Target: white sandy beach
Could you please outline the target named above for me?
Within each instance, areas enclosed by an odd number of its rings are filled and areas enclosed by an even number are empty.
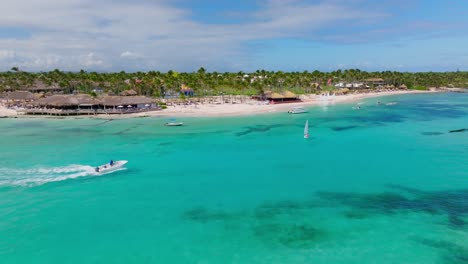
[[[10,109],[6,108],[3,104],[0,103],[0,117],[10,117],[15,116],[17,115],[17,111]]]
[[[430,93],[427,91],[401,91],[381,92],[361,94],[352,94],[328,97],[317,95],[308,95],[301,97],[302,102],[281,104],[261,104],[261,102],[253,100],[240,104],[203,104],[179,106],[170,106],[166,109],[159,111],[140,113],[116,116],[110,118],[124,118],[148,116],[161,117],[206,117],[229,116],[234,116],[251,115],[280,112],[284,112],[294,107],[303,106],[325,105],[358,101],[363,99],[383,96],[404,94],[419,93]],[[101,115],[100,118],[109,118],[109,115]]]
[[[156,117],[205,117],[228,116],[234,116],[251,115],[280,112],[286,111],[293,107],[302,106],[327,105],[331,104],[355,102],[364,99],[369,98],[403,94],[418,93],[432,93],[428,91],[419,91],[411,90],[409,91],[395,91],[368,93],[361,93],[335,96],[305,95],[301,96],[302,102],[281,104],[267,104],[254,100],[249,100],[244,103],[239,103],[233,104],[227,103],[221,104],[197,104],[169,106],[165,110],[119,115],[107,115],[66,117],[68,118],[91,118],[114,119],[141,117],[149,116]],[[18,115],[15,110],[5,108],[3,105],[0,105],[0,117],[35,117],[31,116]],[[44,118],[50,116],[35,116]]]

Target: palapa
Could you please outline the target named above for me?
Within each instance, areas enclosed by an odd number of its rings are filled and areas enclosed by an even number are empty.
[[[288,99],[297,98],[297,95],[291,92],[292,91],[285,90],[282,94],[283,98]]]
[[[153,99],[143,96],[106,96],[94,98],[89,95],[83,94],[76,95],[54,95],[44,98],[38,100],[34,102],[35,105],[42,106],[63,107],[78,106],[83,105],[92,106],[92,105],[96,106],[100,105],[104,106],[113,107],[121,105],[125,105],[152,104],[155,102]]]
[[[7,93],[6,93],[5,97],[7,100],[16,101],[32,101],[36,98],[34,96],[31,92],[27,91],[15,91]]]
[[[130,90],[126,90],[121,92],[120,95],[123,96],[136,96],[138,94],[135,90],[131,89]]]

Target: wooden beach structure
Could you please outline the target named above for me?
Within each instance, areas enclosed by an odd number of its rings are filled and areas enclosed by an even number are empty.
[[[109,96],[95,97],[85,94],[79,94],[77,95],[54,95],[40,99],[31,103],[33,107],[22,110],[21,113],[29,115],[44,115],[61,116],[84,115],[111,114],[124,114],[161,110],[153,99],[143,96]]]
[[[371,87],[383,87],[385,84],[385,80],[381,78],[369,78],[364,81],[365,84]]]
[[[290,91],[286,90],[282,92],[265,91],[259,95],[258,96],[254,96],[253,99],[261,100],[263,101],[267,100],[272,104],[286,103],[301,102],[300,97]]]
[[[25,88],[27,90],[33,93],[43,93],[56,94],[60,94],[64,92],[64,89],[57,84],[55,83],[50,84],[52,85],[47,85],[47,84],[40,80],[35,80],[33,84]]]
[[[36,99],[33,93],[32,93],[28,91],[24,91],[18,90],[20,91],[5,92],[2,97],[8,102],[19,102],[21,103],[34,101]]]

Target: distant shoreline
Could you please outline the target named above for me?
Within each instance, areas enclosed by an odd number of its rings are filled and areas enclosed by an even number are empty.
[[[245,103],[229,104],[230,103],[218,104],[202,104],[178,106],[170,106],[166,109],[155,111],[117,115],[107,115],[103,114],[99,115],[65,117],[49,116],[22,115],[18,115],[15,110],[5,108],[0,105],[0,117],[13,118],[24,118],[69,119],[120,119],[150,117],[214,117],[237,116],[246,116],[273,113],[284,112],[294,107],[306,107],[324,105],[330,105],[342,103],[348,103],[364,99],[381,97],[394,95],[415,94],[440,93],[440,91],[427,91],[408,90],[404,91],[392,91],[382,92],[362,93],[332,96],[308,95],[301,96],[302,102],[279,104],[262,104],[258,101],[251,100]]]

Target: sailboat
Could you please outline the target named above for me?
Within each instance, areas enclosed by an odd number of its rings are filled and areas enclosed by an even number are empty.
[[[309,126],[308,119],[305,124],[304,131],[304,138],[307,139],[309,138]]]

